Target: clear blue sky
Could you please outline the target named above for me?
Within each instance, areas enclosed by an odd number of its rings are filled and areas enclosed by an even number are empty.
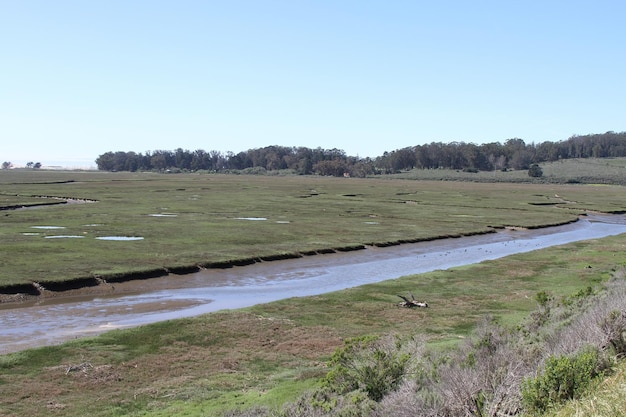
[[[387,151],[434,141],[501,142],[518,136],[528,143],[565,140],[572,135],[626,130],[626,1],[552,1],[402,1],[296,0],[274,1],[0,0],[0,160],[19,164],[27,161],[89,165],[103,152],[196,149],[236,152],[271,145],[340,148],[350,155],[377,156]]]

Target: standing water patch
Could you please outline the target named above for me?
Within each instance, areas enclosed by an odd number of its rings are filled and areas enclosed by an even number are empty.
[[[129,236],[103,236],[101,237],[96,237],[97,240],[119,241],[132,241],[143,240],[144,238],[145,237]]]
[[[267,219],[268,218],[260,217],[237,217],[236,220],[241,220],[258,221],[266,221]]]

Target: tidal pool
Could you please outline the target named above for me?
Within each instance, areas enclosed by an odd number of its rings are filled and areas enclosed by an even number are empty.
[[[194,316],[219,310],[240,308],[291,297],[310,296],[375,282],[436,270],[442,270],[577,241],[601,238],[626,233],[626,216],[594,216],[586,216],[576,223],[552,228],[531,230],[505,230],[485,235],[440,240],[382,248],[370,247],[359,251],[311,256],[294,259],[256,263],[251,265],[226,269],[210,269],[191,274],[128,282],[109,286],[110,296],[87,296],[80,298],[44,298],[22,304],[0,305],[0,354],[32,347],[54,344],[78,337],[101,333],[111,329],[129,327],[171,319]],[[125,285],[138,293],[118,293]]]
[[[143,240],[144,238],[145,237],[133,236],[103,236],[101,237],[96,237],[97,240],[119,241],[130,241]]]

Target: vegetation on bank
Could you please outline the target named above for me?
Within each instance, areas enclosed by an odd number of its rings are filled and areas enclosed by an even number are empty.
[[[626,188],[615,186],[582,186],[578,184],[493,184],[373,179],[330,178],[293,176],[282,177],[182,174],[26,171],[1,171],[0,176],[2,205],[6,207],[63,202],[34,209],[3,210],[0,214],[0,285],[9,291],[22,292],[33,282],[53,288],[101,279],[112,281],[165,274],[169,271],[180,273],[200,267],[213,267],[334,250],[354,249],[371,244],[385,245],[467,234],[486,233],[505,227],[540,227],[573,221],[587,210],[611,213],[626,211]],[[133,238],[137,240],[101,240],[110,237]]]
[[[589,286],[568,296],[554,297],[544,291],[536,293],[537,308],[528,318],[517,324],[506,326],[489,316],[459,346],[452,349],[428,348],[421,334],[400,336],[387,334],[382,336],[364,336],[347,340],[333,355],[328,363],[330,368],[320,387],[277,409],[259,406],[227,412],[223,416],[260,417],[309,417],[359,416],[382,417],[448,416],[474,416],[478,417],[564,415],[594,416],[598,415],[619,416],[623,415],[625,389],[622,384],[613,393],[606,390],[607,385],[615,387],[615,381],[623,381],[624,357],[626,353],[626,267],[622,266],[615,270],[604,288],[598,291]],[[593,389],[599,390],[603,401],[597,402]]]
[[[612,289],[620,288],[619,274],[625,264],[623,235],[566,245],[454,269],[406,277],[319,296],[289,299],[236,311],[225,311],[188,319],[169,321],[132,329],[113,331],[98,337],[80,339],[65,344],[0,356],[0,407],[4,415],[26,417],[55,412],[68,416],[165,416],[174,415],[215,416],[234,409],[233,416],[272,411],[277,416],[282,405],[298,416],[348,415],[357,406],[401,416],[416,415],[425,400],[450,395],[446,401],[465,407],[477,400],[484,407],[496,398],[493,390],[506,388],[503,370],[509,369],[520,384],[525,380],[515,364],[525,358],[524,369],[537,370],[526,378],[541,376],[548,357],[575,356],[584,333],[593,329],[589,321],[569,328],[576,333],[564,334],[567,323],[576,324],[577,314],[588,306],[596,307],[611,299],[599,287],[613,277]],[[400,381],[394,372],[384,373],[376,392],[383,393],[382,400],[375,402],[355,375],[369,376],[367,369],[380,370],[376,363],[389,363],[402,370]],[[431,304],[429,309],[398,308],[398,295],[410,291]],[[457,381],[459,386],[445,390],[444,380]],[[455,393],[467,396],[465,401],[453,401]],[[521,401],[521,393],[506,397]],[[367,344],[363,337],[377,341],[375,345]],[[478,323],[483,323],[478,333],[472,333]],[[621,303],[608,310],[625,309]],[[566,351],[556,347],[565,341]],[[590,333],[595,341],[605,340]],[[429,392],[427,383],[436,383]],[[619,302],[626,300],[622,291]],[[524,351],[526,356],[513,356]]]
[[[580,399],[605,377],[620,371],[620,362],[626,353],[626,268],[619,269],[603,290],[596,294],[591,286],[557,300],[543,291],[537,294],[538,308],[528,319],[513,327],[506,327],[487,317],[459,347],[450,350],[430,349],[416,336],[402,337],[387,335],[380,337],[368,336],[350,339],[334,353],[329,362],[330,370],[322,380],[321,387],[278,409],[255,407],[245,410],[225,412],[225,416],[276,417],[370,416],[375,417],[454,416],[538,416],[560,409],[567,401]],[[624,406],[616,405],[612,415],[621,415]]]

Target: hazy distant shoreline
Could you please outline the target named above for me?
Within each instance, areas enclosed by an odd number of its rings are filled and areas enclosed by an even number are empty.
[[[33,163],[41,162],[41,169],[76,170],[97,170],[97,166],[94,159],[54,160],[45,160],[41,159],[23,160],[16,160],[8,158],[7,161],[11,162],[13,169],[22,168],[26,168],[29,162],[35,162]]]

